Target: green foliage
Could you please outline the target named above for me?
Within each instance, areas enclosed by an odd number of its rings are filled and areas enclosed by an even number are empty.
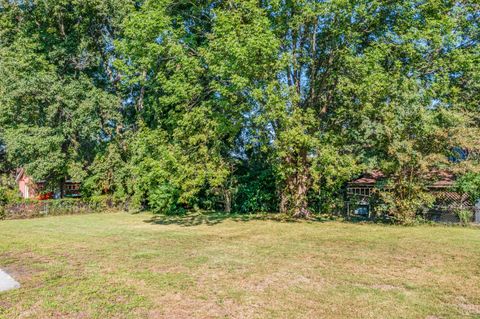
[[[65,154],[61,152],[62,137],[54,133],[53,129],[43,127],[39,128],[22,126],[14,129],[6,129],[5,136],[6,146],[8,150],[8,159],[17,167],[24,167],[27,173],[37,180],[47,180],[55,183],[57,178],[66,174],[65,168],[66,164]]]
[[[19,200],[13,203],[0,207],[0,219],[2,219],[2,213],[3,215],[3,219],[26,219],[51,216],[86,214],[113,211],[118,211],[119,206],[112,202],[110,198],[104,197],[100,199],[92,198],[88,201],[76,199],[70,199],[66,198],[58,200],[48,200],[44,201],[28,200]]]
[[[119,146],[112,142],[108,146],[108,147],[97,154],[89,169],[89,173],[82,184],[82,194],[87,197],[96,196],[104,194],[111,194],[116,198],[126,200],[128,196],[128,180],[131,176],[128,163],[124,159],[125,156]]]
[[[19,193],[14,182],[12,177],[6,174],[0,174],[0,207],[2,207],[8,204],[13,203],[19,200],[20,198]]]
[[[275,212],[278,208],[278,196],[276,188],[275,175],[271,168],[266,163],[256,162],[255,164],[251,163],[244,163],[235,174],[238,176],[237,185],[235,191],[233,209],[235,212],[242,213],[270,212]]]
[[[465,226],[469,225],[472,221],[473,217],[473,212],[470,210],[459,210],[456,212],[461,224]]]
[[[53,0],[24,2],[14,1],[2,2],[0,12],[3,36],[0,45],[0,138],[5,144],[9,166],[22,167],[36,180],[46,180],[52,184],[70,177],[85,169],[93,161],[96,152],[104,148],[121,117],[118,111],[121,102],[112,89],[113,82],[109,80],[112,72],[109,63],[111,52],[108,48],[117,20],[123,13],[121,1],[64,1]]]
[[[149,191],[147,199],[150,208],[153,212],[158,213],[173,214],[183,212],[184,210],[179,203],[180,193],[179,195],[179,190],[175,188],[168,184],[163,184],[156,187]]]
[[[425,187],[417,181],[413,181],[403,178],[399,178],[399,179],[387,182],[384,189],[379,192],[381,203],[378,208],[378,212],[382,213],[393,218],[394,221],[404,224],[410,224],[415,223],[418,213],[423,209],[427,209],[433,205],[435,198]]]
[[[472,31],[461,22],[471,14],[472,6],[447,3],[428,2],[420,6],[409,7],[412,2],[406,1],[401,4],[383,5],[373,4],[370,9],[377,8],[378,13],[367,19],[366,25],[373,23],[375,41],[364,39],[361,43],[367,45],[360,49],[361,54],[346,55],[344,62],[349,71],[340,77],[340,90],[344,96],[353,98],[341,102],[342,125],[351,127],[347,133],[352,139],[362,162],[385,173],[388,181],[381,193],[384,205],[383,210],[393,215],[396,220],[406,223],[412,222],[419,210],[432,204],[433,200],[427,189],[435,180],[433,172],[441,170],[466,171],[467,162],[457,163],[450,161],[453,148],[461,148],[474,151],[479,148],[475,135],[479,126],[472,121],[476,113],[466,112],[466,106],[469,102],[452,98],[453,91],[470,90],[464,86],[458,86],[457,76],[468,82],[465,71],[476,69],[474,65],[467,61],[477,55],[476,51],[461,39]],[[360,10],[368,12],[369,8],[360,6]],[[468,58],[463,61],[461,54]],[[471,165],[479,165],[471,161]]]
[[[226,1],[122,0],[35,0],[0,2],[0,170],[7,172],[22,166],[35,180],[47,180],[53,187],[66,178],[81,180],[84,197],[111,196],[117,201],[131,202],[138,209],[148,209],[161,213],[173,213],[194,208],[244,212],[279,211],[297,217],[308,217],[314,211],[325,213],[341,210],[342,190],[345,183],[365,170],[383,170],[387,181],[379,194],[383,211],[401,223],[412,223],[418,212],[434,203],[427,187],[436,181],[434,172],[449,171],[464,176],[458,188],[478,198],[477,178],[464,174],[478,168],[480,118],[478,110],[480,82],[478,6],[473,2],[426,1],[289,1],[265,0]],[[472,155],[459,160],[454,153],[460,149]]]
[[[457,188],[459,192],[463,193],[468,194],[471,199],[475,202],[479,200],[480,200],[480,174],[476,173],[468,173],[463,176],[457,180],[456,187]]]

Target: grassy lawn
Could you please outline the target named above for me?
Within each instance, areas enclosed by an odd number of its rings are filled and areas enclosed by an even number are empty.
[[[334,222],[308,222],[290,223],[242,218],[225,218],[220,215],[152,219],[152,215],[103,214],[99,215],[56,217],[23,221],[0,221],[0,266],[11,274],[23,285],[21,289],[0,294],[0,318],[301,318],[480,318],[480,229],[453,227],[405,227],[353,224]]]

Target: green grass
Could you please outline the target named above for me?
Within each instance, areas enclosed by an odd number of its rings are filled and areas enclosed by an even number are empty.
[[[101,214],[97,215],[56,217],[32,220],[0,222],[0,265],[18,279],[23,285],[21,289],[0,294],[0,318],[267,318],[480,318],[480,229],[455,227],[427,226],[407,227],[329,222],[302,222],[292,223],[250,218],[227,218],[221,215],[190,215],[185,217],[152,219],[152,215]]]

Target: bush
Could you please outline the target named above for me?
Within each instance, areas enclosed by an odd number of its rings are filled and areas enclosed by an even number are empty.
[[[149,206],[153,213],[159,213],[171,215],[172,214],[180,214],[185,212],[184,208],[179,204],[180,191],[174,187],[166,183],[150,190],[148,198]]]
[[[402,175],[398,176],[395,176],[382,183],[378,192],[380,204],[378,207],[379,212],[391,217],[395,223],[407,225],[412,225],[417,222],[416,218],[421,211],[429,208],[434,204],[435,196],[430,192],[428,190],[424,182],[420,180],[408,180]]]
[[[45,201],[29,200],[25,200],[18,203],[8,204],[3,207],[3,214],[0,208],[0,218],[7,219],[25,219],[50,216],[85,214],[108,211],[111,210],[117,210],[114,205],[109,206],[103,201],[86,201],[78,199],[62,199],[60,200],[49,200]]]
[[[472,221],[473,217],[473,212],[469,210],[461,209],[463,210],[459,210],[456,212],[461,224],[465,226],[469,225]]]
[[[274,173],[271,167],[267,164],[263,161],[252,163],[253,168],[249,170],[248,163],[242,163],[237,172],[238,179],[237,186],[234,193],[233,202],[233,210],[238,213],[272,212],[278,210],[278,195]]]
[[[5,188],[0,186],[0,207],[4,206],[7,202],[7,198]]]
[[[18,202],[20,198],[17,194],[17,192],[12,188],[8,186],[3,185],[4,180],[0,180],[0,220],[6,219],[7,215],[6,206],[13,203]],[[1,175],[0,178],[2,178]]]
[[[129,201],[121,199],[122,198],[117,198],[113,195],[99,195],[95,196],[92,196],[85,199],[91,207],[97,210],[109,210],[113,209],[118,210],[118,209],[123,210],[128,210]]]
[[[18,191],[8,186],[1,185],[1,182],[0,185],[0,206],[3,206],[12,203],[18,202],[22,198],[18,195]]]
[[[467,173],[467,174],[461,177],[456,183],[456,187],[459,192],[462,193],[468,194],[470,198],[474,201],[476,201],[480,199],[480,174],[478,173]]]

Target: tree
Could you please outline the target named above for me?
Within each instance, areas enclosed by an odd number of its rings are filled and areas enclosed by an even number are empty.
[[[478,168],[480,113],[478,107],[479,85],[479,7],[474,1],[434,1],[272,0],[128,1],[33,0],[0,2],[0,155],[3,170],[21,166],[37,179],[47,179],[56,184],[68,176],[84,180],[85,195],[110,194],[126,200],[131,197],[137,206],[159,212],[177,212],[193,208],[251,211],[276,209],[296,217],[309,217],[314,211],[325,212],[339,210],[343,185],[354,176],[367,169],[381,169],[387,177],[380,194],[384,209],[398,221],[409,223],[420,209],[434,202],[428,191],[436,172],[448,170],[460,175]],[[469,156],[457,156],[460,150]]]
[[[127,106],[135,136],[132,151],[132,165],[134,166],[135,192],[136,203],[146,202],[147,206],[160,209],[175,210],[184,206],[189,207],[202,201],[196,196],[205,189],[222,189],[231,170],[227,158],[229,147],[238,133],[239,127],[235,122],[235,108],[230,108],[221,101],[217,94],[204,57],[204,48],[207,44],[206,32],[211,22],[209,2],[190,3],[166,1],[146,1],[137,10],[132,12],[124,21],[124,37],[115,44],[122,58],[115,62],[121,73],[123,86],[129,93]]]
[[[120,101],[114,91],[110,61],[111,51],[109,47],[115,30],[116,19],[121,13],[123,3],[116,1],[74,1],[53,0],[49,1],[2,1],[0,5],[0,15],[2,39],[0,43],[0,128],[0,139],[4,140],[7,152],[7,158],[13,166],[26,168],[28,174],[39,180],[45,179],[54,184],[87,168],[95,157],[95,153],[105,147],[115,131],[119,118]]]

